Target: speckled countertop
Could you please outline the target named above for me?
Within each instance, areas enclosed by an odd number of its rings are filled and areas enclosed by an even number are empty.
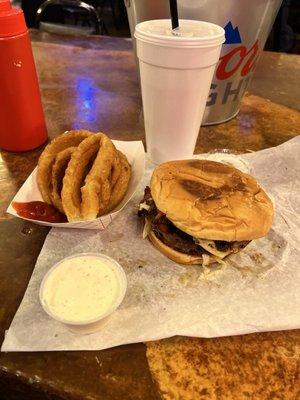
[[[99,399],[104,400],[147,399],[256,399],[300,399],[299,386],[300,333],[296,331],[287,331],[214,339],[173,338],[151,343],[130,345],[97,352],[5,353],[0,353],[0,399]],[[68,129],[83,127],[95,131],[100,129],[116,139],[133,140],[144,138],[144,130],[141,117],[141,98],[135,70],[135,63],[129,40],[113,38],[75,38],[58,36],[32,31],[34,53],[36,61],[49,134],[52,138]],[[238,117],[224,124],[202,128],[197,143],[196,152],[219,148],[228,148],[240,151],[257,150],[280,144],[300,133],[300,60],[300,56],[271,53],[263,53]],[[42,148],[31,152],[20,154],[1,152],[0,167],[0,343],[22,298],[37,257],[48,231],[45,227],[36,226],[6,215],[5,210],[10,200],[35,166]]]

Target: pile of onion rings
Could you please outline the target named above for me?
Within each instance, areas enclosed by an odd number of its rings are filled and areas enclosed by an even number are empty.
[[[65,214],[69,222],[85,220],[92,220],[113,210],[123,199],[127,191],[131,176],[131,167],[125,155],[115,148],[111,140],[104,133],[93,133],[85,130],[67,131],[47,145],[40,157],[38,164],[37,183],[44,201],[54,206],[61,212]]]

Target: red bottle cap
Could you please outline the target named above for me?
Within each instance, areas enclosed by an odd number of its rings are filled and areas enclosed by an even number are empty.
[[[9,0],[0,0],[0,38],[7,37],[16,36],[20,34],[25,33],[27,29],[22,9],[12,7]]]

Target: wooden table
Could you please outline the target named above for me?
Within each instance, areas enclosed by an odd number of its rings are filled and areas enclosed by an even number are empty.
[[[299,359],[299,331],[286,331],[213,339],[174,338],[152,343],[131,345],[94,352],[0,353],[0,399],[100,399],[107,400],[144,399],[297,399],[297,363]],[[144,129],[141,118],[141,98],[135,70],[135,63],[129,40],[113,38],[78,38],[62,37],[32,31],[33,48],[37,66],[49,134],[52,138],[66,130],[80,127],[95,131],[102,130],[114,139],[133,140],[144,138]],[[270,53],[263,53],[238,117],[224,124],[202,128],[198,139],[196,151],[201,152],[216,148],[228,148],[240,151],[257,150],[280,144],[300,133],[300,102],[299,98],[300,56]],[[20,154],[1,152],[0,169],[0,343],[20,303],[48,230],[4,214],[10,200],[37,163],[41,148],[31,152]]]

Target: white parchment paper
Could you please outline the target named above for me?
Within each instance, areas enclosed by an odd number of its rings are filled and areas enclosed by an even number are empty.
[[[211,337],[242,334],[254,332],[300,328],[300,267],[299,263],[300,167],[300,136],[280,146],[235,158],[236,162],[248,166],[251,172],[274,199],[276,212],[273,226],[267,237],[254,241],[242,252],[229,258],[226,267],[207,273],[200,267],[187,267],[175,264],[153,248],[149,242],[141,238],[142,227],[136,216],[137,206],[145,185],[149,182],[152,167],[148,164],[145,177],[136,195],[105,231],[66,229],[53,228],[48,235],[38,259],[26,293],[5,338],[1,351],[84,350],[102,349],[123,344],[169,337],[175,335]],[[81,335],[70,332],[62,325],[46,315],[39,303],[38,292],[41,280],[49,268],[63,257],[83,251],[95,251],[102,252],[118,260],[125,270],[128,281],[127,294],[120,308],[115,312],[101,331],[90,335]]]

